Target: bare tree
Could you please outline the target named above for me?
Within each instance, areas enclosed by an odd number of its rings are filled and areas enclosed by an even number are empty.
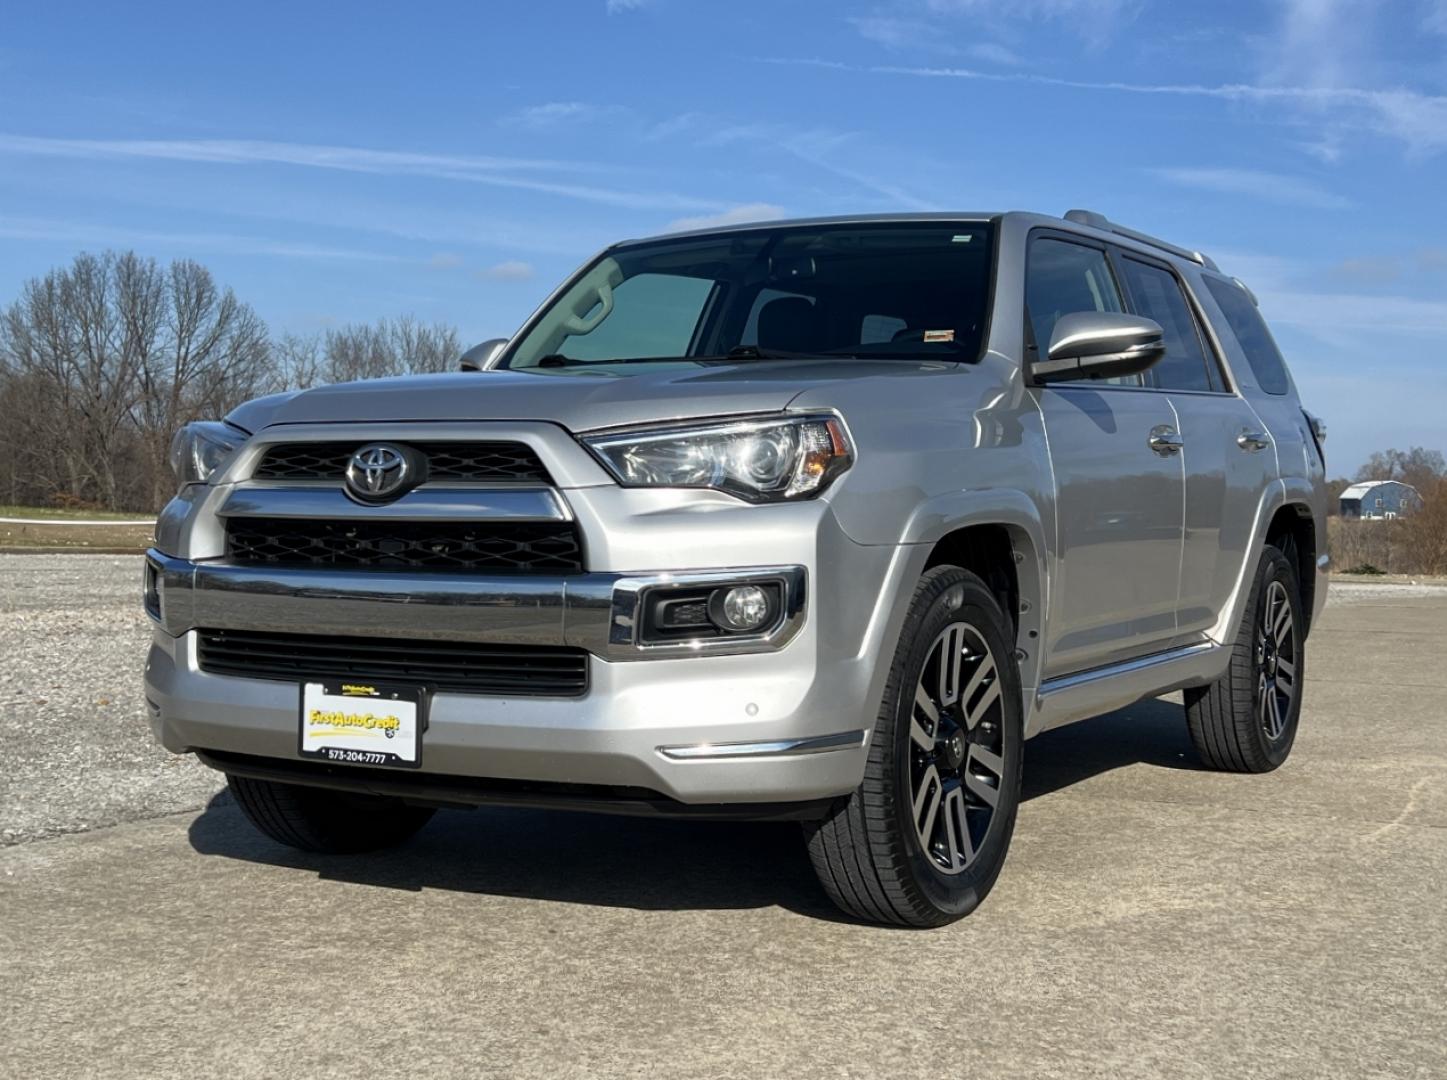
[[[1447,461],[1441,451],[1416,446],[1407,451],[1391,449],[1374,453],[1358,471],[1355,478],[1359,481],[1376,480],[1394,480],[1408,484],[1423,493],[1432,488],[1436,481],[1447,475]]]
[[[325,382],[338,382],[419,373],[444,371],[454,367],[462,351],[461,340],[456,329],[442,324],[423,325],[410,315],[394,319],[383,319],[374,324],[351,325],[325,333],[321,373]]]
[[[189,420],[220,415],[263,389],[269,372],[270,356],[265,326],[249,307],[239,301],[229,289],[220,290],[207,268],[185,259],[174,263],[159,277],[159,324],[149,337],[143,360],[136,368],[138,391],[135,410],[136,430],[142,434],[150,461],[163,461],[172,432]],[[162,500],[170,481],[158,472],[153,481],[153,501]]]
[[[411,316],[333,330],[320,337],[288,335],[271,342],[260,318],[198,263],[183,259],[164,267],[130,252],[78,255],[71,265],[30,281],[0,319],[0,496],[13,503],[64,500],[122,509],[158,508],[170,494],[173,482],[164,463],[172,433],[190,419],[220,417],[240,402],[258,394],[348,380],[448,370],[463,350],[456,329],[440,324],[423,324]]]
[[[164,467],[165,448],[176,426],[202,414],[217,415],[251,394],[270,363],[264,326],[251,309],[217,286],[208,271],[193,262],[179,261],[166,270],[132,253],[81,254],[70,266],[29,282],[0,319],[0,371],[4,372],[7,396],[18,402],[6,427],[13,470],[8,487],[28,498],[66,498],[120,509],[158,505],[171,486]]]

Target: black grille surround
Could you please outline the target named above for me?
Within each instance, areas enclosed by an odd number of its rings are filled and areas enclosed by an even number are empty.
[[[496,696],[579,697],[588,689],[588,653],[580,648],[439,641],[377,637],[326,636],[202,628],[198,632],[198,662],[202,671],[213,674],[298,683],[307,679],[368,678],[383,682],[410,683],[441,691]]]
[[[227,520],[227,558],[234,564],[285,567],[412,569],[528,573],[582,573],[582,551],[577,527],[569,522],[335,520],[237,517]]]
[[[459,483],[522,483],[552,485],[550,474],[531,448],[517,442],[411,441],[399,440],[396,445],[411,446],[428,459],[427,479],[432,482]],[[368,442],[350,441],[275,444],[267,449],[252,474],[254,479],[288,481],[343,481],[352,454]]]

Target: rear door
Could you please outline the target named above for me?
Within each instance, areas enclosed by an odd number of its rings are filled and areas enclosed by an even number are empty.
[[[1050,678],[1160,651],[1176,637],[1184,481],[1181,455],[1157,437],[1176,434],[1176,416],[1166,395],[1145,388],[1138,376],[1124,379],[1058,383],[1032,388],[1040,407],[1055,478],[1057,515],[1057,567],[1046,625],[1044,676]],[[1104,246],[1076,237],[1037,231],[1030,241],[1026,278],[1027,336],[1043,353],[1059,317],[1077,311],[1124,311],[1122,292]]]
[[[1163,328],[1167,353],[1147,374],[1147,384],[1168,399],[1178,419],[1185,484],[1184,528],[1178,608],[1178,644],[1199,639],[1217,622],[1233,590],[1248,547],[1262,495],[1275,476],[1275,455],[1269,435],[1249,403],[1228,383],[1213,340],[1184,280],[1168,262],[1129,251],[1116,252],[1131,311],[1157,321]]]

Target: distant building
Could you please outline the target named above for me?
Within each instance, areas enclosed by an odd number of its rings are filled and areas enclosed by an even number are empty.
[[[1415,488],[1402,482],[1387,480],[1383,481],[1368,481],[1354,484],[1343,491],[1340,497],[1340,513],[1343,519],[1362,519],[1377,520],[1394,518],[1412,513],[1421,508],[1423,501]]]

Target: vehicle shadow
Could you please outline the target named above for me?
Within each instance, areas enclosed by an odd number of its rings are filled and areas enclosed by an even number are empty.
[[[401,849],[359,856],[316,856],[283,847],[257,833],[223,790],[189,826],[189,844],[200,854],[307,871],[327,880],[413,891],[428,889],[646,910],[746,909],[774,906],[831,922],[842,918],[816,883],[796,824],[670,820],[506,808],[440,812],[421,833]],[[1149,700],[1127,709],[1043,735],[1027,744],[1024,798],[1039,798],[1106,772],[1132,765],[1196,769],[1179,704]]]

